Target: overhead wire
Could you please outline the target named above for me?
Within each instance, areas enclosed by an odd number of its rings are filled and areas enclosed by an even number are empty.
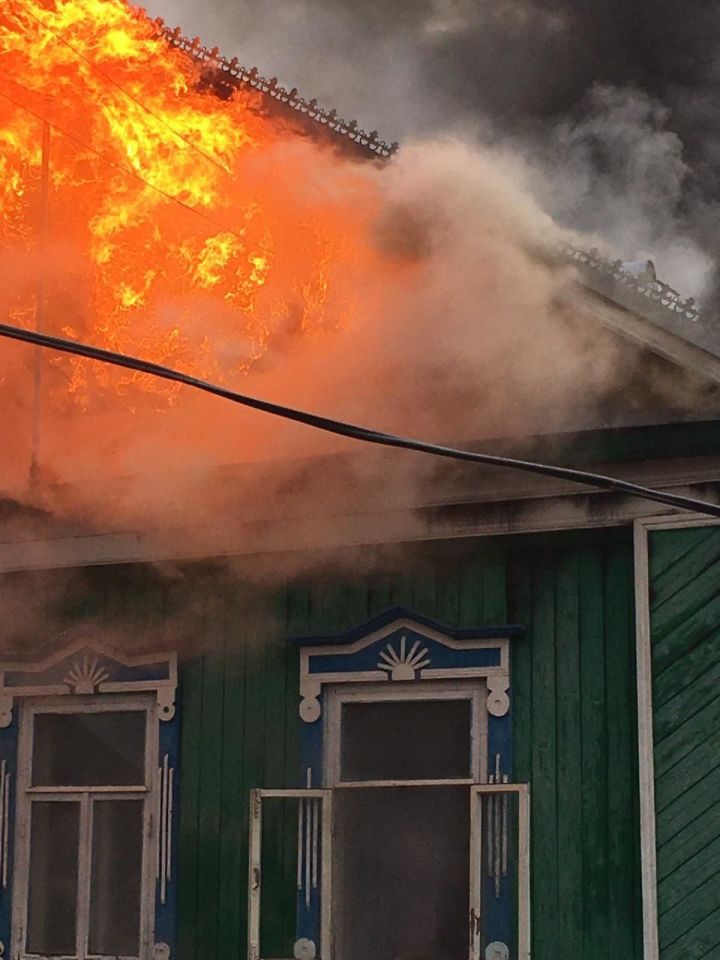
[[[83,343],[0,323],[0,337],[6,338],[113,365],[184,385],[261,412],[292,421],[332,434],[367,443],[414,451],[442,458],[512,469],[568,481],[602,490],[625,494],[720,519],[720,505],[690,497],[666,492],[601,474],[548,464],[450,447],[380,431],[243,394],[155,363]]]

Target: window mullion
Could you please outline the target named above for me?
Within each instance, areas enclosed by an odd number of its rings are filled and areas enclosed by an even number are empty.
[[[81,809],[78,880],[77,928],[76,950],[79,960],[85,960],[88,952],[90,900],[92,849],[92,801],[90,793],[84,792],[81,799]]]

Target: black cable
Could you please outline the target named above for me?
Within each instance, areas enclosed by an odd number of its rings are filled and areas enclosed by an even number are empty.
[[[7,338],[114,365],[185,385],[254,409],[334,434],[373,444],[412,450],[444,458],[519,470],[630,495],[671,506],[720,518],[720,505],[692,498],[664,492],[607,476],[568,468],[453,448],[386,433],[310,413],[239,393],[157,364],[126,355],[57,337],[0,323],[0,337]]]

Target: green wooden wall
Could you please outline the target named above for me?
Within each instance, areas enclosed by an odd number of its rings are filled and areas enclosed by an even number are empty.
[[[652,532],[650,539],[651,635],[652,649],[659,931],[662,960],[698,960],[720,956],[720,529],[714,527]]]
[[[527,642],[518,648],[513,667],[515,699],[514,738],[517,779],[530,781],[532,794],[532,891],[534,960],[628,960],[642,957],[639,856],[632,565],[630,549],[626,545],[555,548],[508,558],[512,571],[512,616],[528,627]]]
[[[585,536],[503,542],[499,539],[441,547],[382,564],[384,569],[355,576],[325,573],[268,593],[223,573],[205,583],[201,609],[195,608],[195,638],[202,648],[183,667],[180,880],[180,960],[232,960],[245,957],[247,816],[248,792],[252,786],[279,787],[295,785],[298,729],[296,651],[285,643],[285,636],[342,630],[399,603],[456,626],[522,622],[529,630],[514,652],[516,777],[532,783],[533,960],[641,960],[633,634],[632,553],[628,539]],[[275,831],[272,852],[276,878],[292,887],[294,868],[291,832]],[[292,935],[293,916],[272,917],[272,948],[280,950]]]

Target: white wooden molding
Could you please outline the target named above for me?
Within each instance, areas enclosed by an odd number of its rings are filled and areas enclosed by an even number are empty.
[[[306,843],[298,842],[298,890],[304,891],[308,906],[311,890],[317,890],[319,877],[323,883],[320,899],[320,931],[319,960],[331,960],[332,931],[331,926],[332,880],[332,819],[333,801],[331,789],[252,789],[250,793],[250,822],[248,875],[248,960],[261,960],[262,842],[262,808],[264,799],[294,799],[298,801],[299,837],[305,837]],[[294,960],[313,960],[317,955],[317,945],[311,940],[301,937],[294,944]]]
[[[159,720],[171,721],[175,714],[175,700],[177,685],[177,653],[163,653],[129,657],[106,645],[98,639],[97,632],[80,629],[69,633],[69,640],[60,649],[39,662],[0,663],[0,728],[8,727],[12,722],[14,700],[18,698],[44,696],[64,696],[112,693],[154,692],[157,700]]]
[[[414,681],[482,679],[486,681],[488,693],[486,704],[488,712],[495,717],[505,716],[509,708],[509,640],[505,637],[458,640],[411,619],[399,618],[351,643],[302,647],[300,654],[300,718],[307,723],[313,723],[321,717],[321,695],[323,686],[330,684],[392,683],[396,681]],[[446,648],[465,651],[498,650],[498,665],[472,666],[433,667],[432,658],[421,639],[408,640],[402,631],[430,640]],[[349,663],[352,656],[388,638],[388,642],[378,653],[376,669],[354,670]],[[348,664],[345,670],[324,671],[315,667],[315,662],[320,666],[324,658],[347,658]]]
[[[643,960],[659,960],[656,825],[653,718],[652,646],[650,624],[649,567],[649,532],[657,530],[667,530],[720,525],[719,521],[697,514],[668,515],[637,519],[634,524],[634,583],[635,587],[638,741],[642,895],[643,913]]]

